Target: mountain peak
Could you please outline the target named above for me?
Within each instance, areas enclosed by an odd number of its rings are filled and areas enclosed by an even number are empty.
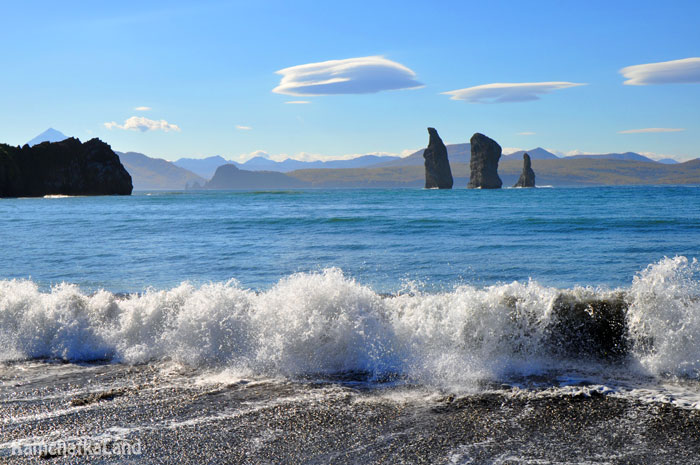
[[[68,138],[68,136],[53,128],[49,128],[26,143],[30,146],[33,146],[43,142],[59,142]]]

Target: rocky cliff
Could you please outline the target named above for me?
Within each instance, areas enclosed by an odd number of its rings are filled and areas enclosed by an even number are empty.
[[[39,197],[47,195],[130,195],[132,191],[132,182],[131,177],[109,145],[96,138],[83,143],[73,137],[59,142],[44,142],[31,147],[27,144],[21,148],[0,144],[0,197]]]
[[[450,166],[448,159],[447,149],[438,134],[434,128],[428,128],[429,136],[429,142],[428,146],[423,153],[425,170],[425,188],[451,189],[453,185],[453,179]]]
[[[502,151],[501,146],[493,140],[483,134],[475,133],[471,139],[470,180],[468,184],[468,188],[477,188],[490,189],[501,188],[502,182],[498,175],[498,164]]]
[[[523,156],[523,170],[517,182],[513,187],[530,188],[535,187],[535,174],[531,166],[531,160],[529,155],[526,152]]]

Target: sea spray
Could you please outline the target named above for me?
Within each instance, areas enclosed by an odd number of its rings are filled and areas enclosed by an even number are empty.
[[[186,282],[173,289],[165,291],[150,290],[142,295],[131,295],[125,300],[119,303],[121,311],[116,323],[107,328],[105,337],[117,347],[117,360],[132,363],[169,359],[192,365],[222,365],[233,362],[244,363],[252,357],[253,342],[257,336],[251,322],[255,292],[241,289],[234,280],[225,283],[207,284],[197,288]]]
[[[153,290],[121,297],[103,290],[87,296],[76,285],[62,284],[42,293],[34,282],[23,280],[0,281],[0,360],[53,358],[71,361],[111,361],[131,364],[170,360],[195,367],[231,370],[285,377],[350,374],[368,379],[402,378],[418,384],[468,387],[483,380],[497,380],[513,374],[529,374],[552,368],[589,365],[592,361],[638,364],[650,372],[698,378],[700,325],[698,263],[682,257],[658,261],[639,274],[629,289],[610,290],[578,287],[564,291],[531,281],[483,287],[459,286],[450,291],[435,293],[411,292],[384,296],[346,276],[336,267],[313,273],[299,273],[288,276],[269,289],[258,293],[241,287],[235,280],[198,286],[186,283],[168,290]],[[630,339],[631,352],[608,362],[604,352],[590,347],[593,333],[577,330],[588,315],[597,325],[606,323],[598,311],[606,307],[628,310],[624,337]],[[577,320],[561,309],[562,302],[573,302]],[[555,333],[567,327],[563,337]]]
[[[422,383],[463,384],[507,370],[509,365],[541,353],[541,340],[550,302],[556,296],[557,290],[545,288],[532,281],[526,284],[515,283],[481,289],[470,286],[460,286],[450,293],[402,295],[388,299],[395,329],[406,348],[406,374]]]
[[[103,291],[91,297],[81,294],[77,286],[68,284],[60,284],[52,288],[50,293],[41,293],[35,283],[24,280],[0,281],[0,340],[5,343],[0,351],[0,361],[19,356],[30,358],[57,358],[67,360],[102,360],[113,357],[115,347],[103,337],[100,330],[105,322],[104,314],[109,313],[112,308],[113,296]]]
[[[681,256],[672,258],[665,258],[657,263],[650,265],[635,277],[627,295],[630,305],[628,313],[628,326],[636,344],[636,355],[643,366],[655,374],[667,374],[698,378],[700,374],[700,265],[697,260]]]
[[[334,268],[318,273],[301,273],[290,276],[256,298],[254,319],[258,331],[260,344],[256,359],[263,366],[284,374],[307,373],[366,372],[374,375],[379,375],[401,369],[401,363],[397,358],[397,342],[389,317],[389,309],[384,299],[367,287],[345,277],[339,269]]]

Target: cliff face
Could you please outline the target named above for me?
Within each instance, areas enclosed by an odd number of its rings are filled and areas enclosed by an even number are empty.
[[[484,135],[476,132],[471,139],[470,180],[468,184],[468,188],[479,188],[488,189],[501,188],[502,182],[498,174],[498,164],[502,151],[500,145],[493,140]]]
[[[531,160],[529,155],[526,152],[523,156],[523,170],[517,182],[513,187],[531,188],[535,187],[535,174],[531,166]]]
[[[31,147],[27,145],[21,148],[0,144],[0,197],[40,197],[48,195],[130,195],[132,191],[132,182],[131,177],[109,145],[96,138],[83,143],[73,137],[56,143],[45,142]]]
[[[448,159],[447,149],[438,134],[434,128],[428,128],[429,136],[429,143],[423,154],[425,170],[425,188],[451,189],[453,185],[453,179]]]

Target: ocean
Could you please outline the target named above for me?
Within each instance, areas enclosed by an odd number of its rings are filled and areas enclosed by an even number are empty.
[[[700,219],[700,189],[696,185],[479,190],[367,189],[338,190],[137,192],[129,197],[62,197],[0,200],[0,459],[25,464],[29,456],[61,462],[136,463],[700,463]]]

